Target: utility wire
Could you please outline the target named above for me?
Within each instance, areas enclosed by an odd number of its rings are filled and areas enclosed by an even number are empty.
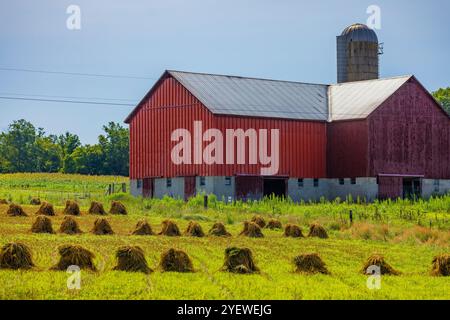
[[[18,100],[29,101],[50,102],[66,103],[81,104],[101,105],[118,106],[135,106],[135,104],[118,103],[112,102],[107,102],[87,101],[73,100],[51,99],[30,98],[20,97],[10,97],[0,96],[0,99],[7,100]]]
[[[64,75],[79,76],[98,77],[111,78],[117,78],[132,79],[136,79],[155,80],[156,78],[127,75],[102,74],[90,73],[68,72],[60,71],[40,70],[32,69],[16,68],[0,67],[0,70],[5,71],[11,71],[26,72],[33,73],[56,74]]]
[[[135,99],[131,99],[111,98],[89,97],[71,96],[48,95],[36,94],[30,94],[16,93],[4,92],[0,92],[0,95],[13,96],[37,97],[46,98],[53,98],[74,99],[79,99],[96,100],[117,101],[125,101],[136,102],[136,100]]]

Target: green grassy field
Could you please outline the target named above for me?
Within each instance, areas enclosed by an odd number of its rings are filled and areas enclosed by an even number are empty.
[[[210,196],[210,207],[205,210],[200,196],[187,202],[168,198],[160,200],[134,198],[125,194],[103,195],[107,184],[124,182],[127,178],[113,177],[90,177],[63,175],[0,175],[0,197],[22,204],[29,217],[10,217],[6,215],[7,205],[0,205],[0,245],[15,241],[23,242],[32,249],[36,268],[29,271],[0,270],[0,299],[310,299],[450,299],[450,282],[448,278],[430,276],[432,256],[450,252],[450,197],[446,197],[416,202],[402,201],[367,204],[357,199],[349,199],[330,202],[295,204],[270,198],[259,202],[226,204]],[[57,216],[51,218],[54,229],[58,229],[63,217],[62,211],[66,199],[75,198],[81,203],[83,214],[77,220],[85,233],[77,236],[31,234],[30,227],[38,207],[27,204],[33,196],[52,202],[57,208]],[[254,214],[280,219],[282,223],[297,223],[306,234],[310,223],[318,222],[326,228],[330,237],[326,239],[308,238],[296,239],[284,237],[282,231],[263,230],[265,238],[253,239],[239,236],[243,221],[250,219]],[[57,249],[61,244],[81,244],[95,253],[98,272],[81,271],[82,283],[80,290],[68,290],[66,284],[68,273],[47,270],[58,261]],[[206,238],[151,236],[133,236],[129,235],[138,220],[143,218],[149,221],[154,231],[159,231],[161,222],[168,218],[174,219],[183,232],[190,220],[198,221],[206,233],[215,221],[223,221],[231,234],[232,238]],[[109,210],[110,201],[121,200],[129,210],[129,216],[107,216],[116,234],[111,236],[96,236],[89,233],[96,217],[85,213],[91,200],[101,200]],[[139,245],[144,249],[148,263],[156,271],[150,275],[113,271],[116,248],[126,244]],[[236,275],[220,271],[223,263],[225,249],[230,246],[247,247],[252,249],[260,274]],[[361,273],[363,262],[373,253],[382,253],[393,267],[402,272],[401,276],[382,276],[380,290],[369,290],[366,285],[367,277]],[[192,259],[196,272],[189,274],[162,272],[157,267],[162,251],[173,247],[186,251]],[[293,259],[297,254],[318,252],[332,274],[311,276],[294,273]],[[351,227],[348,218],[349,209],[354,212],[355,222]]]

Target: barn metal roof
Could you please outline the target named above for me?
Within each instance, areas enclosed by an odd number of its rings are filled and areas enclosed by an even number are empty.
[[[177,71],[166,71],[152,88],[125,120],[128,124],[141,105],[141,104],[153,91],[161,80],[168,74],[178,81],[206,107],[214,114],[304,120],[327,121],[333,121],[357,119],[364,119],[412,77],[411,75],[398,77],[327,85],[242,77]]]
[[[409,76],[381,79],[343,83],[330,86],[329,93],[330,121],[357,119],[363,119],[370,115],[373,111],[400,88],[405,83],[413,76]]]
[[[208,74],[173,71],[167,71],[209,109],[214,114],[249,116],[279,118],[328,121],[328,85],[312,84],[294,82],[240,77],[234,76]]]

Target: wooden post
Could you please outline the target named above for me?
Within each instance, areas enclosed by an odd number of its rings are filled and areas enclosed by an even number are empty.
[[[122,192],[125,193],[126,193],[126,183],[122,183]]]
[[[206,194],[204,197],[204,208],[207,209],[208,207],[208,197]]]
[[[350,225],[354,224],[353,223],[353,215],[352,210],[350,210],[349,215],[350,221]]]

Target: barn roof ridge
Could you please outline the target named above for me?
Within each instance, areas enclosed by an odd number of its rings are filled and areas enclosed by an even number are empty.
[[[241,76],[229,74],[218,74],[214,73],[198,72],[187,71],[181,70],[168,69],[164,71],[166,71],[169,73],[181,73],[197,75],[213,76],[222,77],[226,77],[247,80],[254,80],[269,81],[285,83],[303,84],[306,85],[314,85],[328,86],[331,84],[319,83],[307,82],[290,80],[272,79],[271,78],[253,77]]]

